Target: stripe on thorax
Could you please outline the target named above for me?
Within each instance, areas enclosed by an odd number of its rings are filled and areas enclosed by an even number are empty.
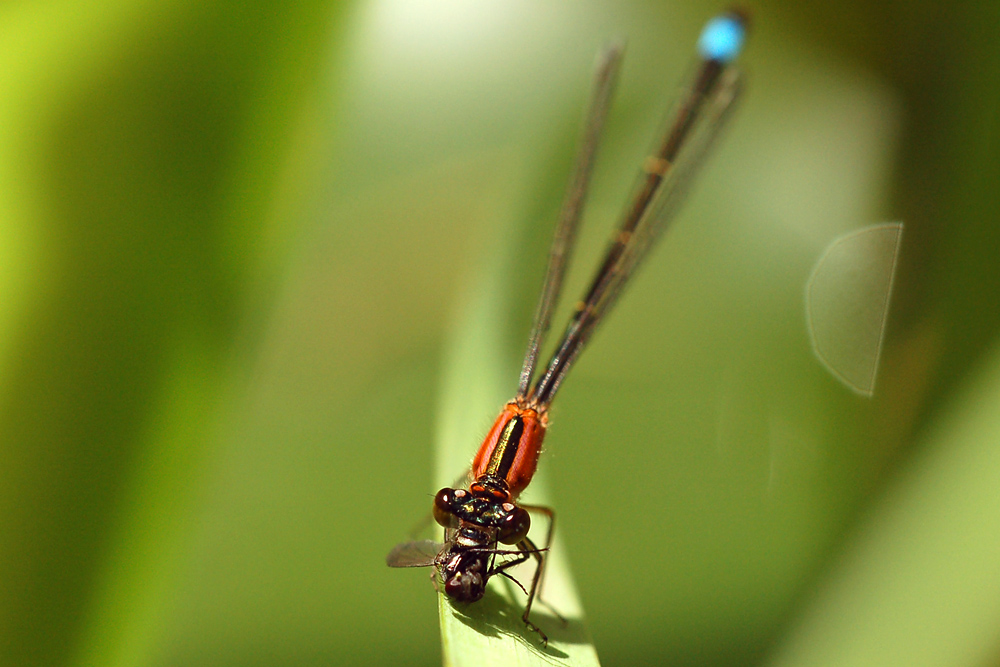
[[[489,475],[505,479],[513,464],[524,429],[524,422],[521,416],[515,414],[504,427],[493,450],[485,472]]]

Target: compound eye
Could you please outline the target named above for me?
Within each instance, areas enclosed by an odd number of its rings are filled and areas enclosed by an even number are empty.
[[[459,523],[458,517],[455,514],[453,509],[455,504],[454,493],[454,489],[447,488],[443,488],[435,495],[433,509],[433,515],[436,522],[443,527],[448,528],[457,528]]]
[[[525,538],[529,532],[530,524],[530,518],[527,511],[522,508],[518,508],[504,518],[500,526],[498,540],[505,544],[516,544]]]

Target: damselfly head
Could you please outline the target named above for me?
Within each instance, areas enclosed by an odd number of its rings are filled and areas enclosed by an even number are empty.
[[[503,487],[478,482],[473,484],[471,490],[444,488],[436,494],[433,509],[433,516],[439,525],[455,532],[450,539],[464,549],[493,545],[498,541],[507,544],[516,544],[525,538],[530,528],[530,518],[527,511],[508,500],[509,495]]]

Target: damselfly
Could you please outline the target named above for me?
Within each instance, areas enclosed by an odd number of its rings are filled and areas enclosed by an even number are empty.
[[[581,214],[602,130],[622,57],[622,48],[614,45],[601,54],[574,172],[559,217],[515,398],[505,405],[473,459],[467,488],[443,488],[434,497],[433,517],[444,529],[444,543],[425,541],[401,543],[386,556],[389,567],[434,566],[447,595],[457,602],[473,602],[483,598],[489,578],[497,574],[510,578],[508,569],[533,557],[537,563],[521,619],[547,643],[546,635],[529,619],[555,525],[551,508],[516,504],[518,497],[534,476],[548,422],[548,409],[568,372],[649,249],[671,221],[691,177],[723,125],[740,91],[740,74],[733,62],[741,50],[749,20],[743,11],[732,10],[709,21],[698,42],[699,62],[692,81],[672,113],[666,133],[643,165],[636,191],[591,283],[543,372],[535,378],[540,349],[559,295]],[[545,545],[540,549],[529,536],[530,512],[542,513],[550,519]]]

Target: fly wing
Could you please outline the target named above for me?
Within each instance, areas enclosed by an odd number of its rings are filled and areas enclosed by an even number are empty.
[[[431,540],[422,540],[402,543],[393,548],[386,557],[386,564],[390,567],[402,568],[407,567],[424,567],[434,565],[437,556],[443,547],[441,543]]]

